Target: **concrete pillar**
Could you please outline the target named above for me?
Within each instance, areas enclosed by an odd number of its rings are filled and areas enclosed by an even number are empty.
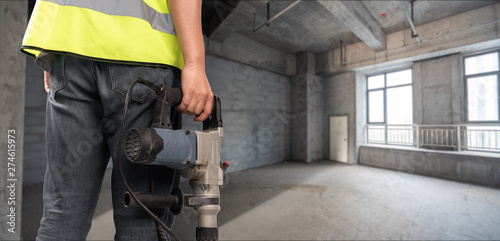
[[[305,75],[301,75],[291,78],[292,114],[291,153],[291,159],[293,160],[306,162],[307,158],[307,90],[307,84]]]
[[[354,159],[357,163],[359,160],[359,145],[366,144],[366,140],[367,108],[367,86],[366,75],[356,72],[356,81],[355,85],[356,97],[356,109],[355,111],[356,125],[354,126],[356,135],[355,140],[356,145],[355,148]]]
[[[323,159],[323,130],[324,132],[323,119],[324,106],[323,99],[323,79],[315,74],[315,55],[309,52],[304,52],[297,55],[297,76],[291,78],[292,96],[292,141],[291,158],[298,161],[309,162]]]
[[[466,119],[465,114],[465,110],[464,106],[465,102],[464,93],[464,80],[463,71],[462,58],[459,53],[454,55],[450,56],[451,78],[451,92],[452,100],[451,98],[452,118],[452,124],[464,124]]]
[[[413,106],[413,123],[416,124],[423,124],[423,116],[422,93],[422,63],[423,62],[419,61],[413,64],[412,69],[412,84]]]
[[[456,55],[450,55],[423,61],[417,66],[416,64],[414,69],[418,71],[414,77],[420,77],[420,79],[416,78],[414,82],[418,83],[420,90],[420,100],[414,100],[414,102],[421,103],[421,123],[414,122],[418,124],[442,124],[446,125],[454,123],[453,116],[459,116],[462,111],[461,99],[463,95],[458,93],[462,92],[462,84],[460,83],[459,72],[460,67],[455,65],[460,63],[460,56]],[[457,123],[460,119],[455,117]]]
[[[21,240],[21,234],[22,184],[23,174],[22,170],[23,162],[23,148],[24,104],[25,82],[25,56],[19,52],[20,45],[22,40],[27,23],[28,1],[0,1],[0,43],[2,43],[0,50],[0,104],[0,124],[0,136],[0,155],[2,158],[0,165],[0,240]]]
[[[463,77],[461,63],[461,57],[458,53],[453,55],[446,56],[415,62],[412,67],[413,89],[413,116],[415,124],[459,124],[463,123],[464,114]]]

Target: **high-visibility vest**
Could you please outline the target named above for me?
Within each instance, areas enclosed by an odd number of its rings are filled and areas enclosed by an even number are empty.
[[[38,0],[36,4],[30,19],[22,44],[21,51],[28,54],[38,57],[41,52],[68,54],[102,61],[159,66],[173,66],[181,70],[184,63],[181,51],[166,0],[87,0],[83,1],[75,0]]]

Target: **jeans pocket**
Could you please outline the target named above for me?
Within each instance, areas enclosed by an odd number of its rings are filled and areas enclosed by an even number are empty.
[[[53,63],[52,68],[49,79],[49,84],[50,88],[49,93],[54,99],[56,94],[56,93],[66,87],[67,84],[65,76],[65,55],[55,55]]]
[[[129,88],[133,81],[139,78],[145,79],[157,84],[165,84],[165,79],[166,75],[171,74],[168,69],[161,68],[140,66],[126,65],[114,64],[110,64],[109,69],[111,80],[112,90],[121,94],[126,95]],[[141,84],[136,84],[133,89],[131,93],[130,98],[136,101],[136,102],[143,103],[155,96],[155,92],[151,89]]]

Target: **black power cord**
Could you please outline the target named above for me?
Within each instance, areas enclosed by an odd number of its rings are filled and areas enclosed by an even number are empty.
[[[133,88],[137,83],[140,83],[151,88],[156,91],[162,88],[149,81],[140,78],[133,81],[130,86],[127,92],[125,101],[124,105],[122,122],[120,131],[118,153],[118,157],[119,169],[122,180],[127,190],[132,198],[139,204],[142,209],[167,231],[167,233],[177,241],[181,241],[160,218],[156,215],[139,200],[132,190],[128,184],[123,171],[122,163],[121,158],[123,142],[123,138],[126,120],[127,111],[128,109],[128,105],[130,101],[130,95]]]

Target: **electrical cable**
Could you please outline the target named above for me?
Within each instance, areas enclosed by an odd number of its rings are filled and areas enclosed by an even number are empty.
[[[157,221],[156,223],[157,229],[160,240],[165,241],[169,241],[165,232],[161,226]],[[154,193],[154,176],[155,170],[153,166],[150,166],[150,175],[149,179],[150,184],[150,188],[149,192],[152,193]]]
[[[139,204],[142,209],[167,231],[168,234],[176,240],[181,241],[160,218],[156,215],[139,200],[132,190],[128,184],[124,174],[122,164],[121,157],[123,142],[123,136],[124,132],[129,101],[130,101],[130,95],[133,88],[135,84],[140,83],[153,89],[156,90],[158,89],[153,87],[158,85],[143,79],[139,78],[134,80],[131,84],[127,92],[124,105],[122,122],[120,132],[119,138],[118,157],[118,162],[120,174],[123,182],[127,190],[132,198]],[[142,82],[146,81],[146,83]]]

